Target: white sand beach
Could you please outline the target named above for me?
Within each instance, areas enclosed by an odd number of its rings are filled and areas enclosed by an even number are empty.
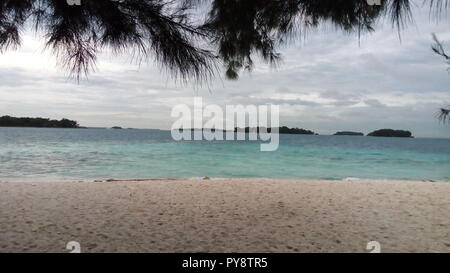
[[[365,247],[369,241],[378,241],[381,245],[381,252],[450,252],[450,182],[380,181],[330,181],[251,179],[222,179],[218,180],[161,180],[90,182],[0,182],[0,252],[70,252],[65,248],[68,241],[80,242],[82,252],[368,252]]]

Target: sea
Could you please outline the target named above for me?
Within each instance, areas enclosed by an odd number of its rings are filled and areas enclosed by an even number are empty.
[[[308,135],[280,135],[279,148],[272,152],[261,152],[259,141],[174,141],[170,131],[135,129],[70,129],[36,128],[16,128],[0,127],[0,181],[77,181],[111,179],[192,178],[269,178],[292,179],[357,180],[398,180],[450,181],[450,139],[418,138],[397,138],[354,136]]]

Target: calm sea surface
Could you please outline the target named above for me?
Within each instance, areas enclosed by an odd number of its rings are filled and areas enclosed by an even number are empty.
[[[260,142],[248,141],[173,141],[169,131],[147,130],[73,129],[15,128],[0,128],[0,181],[76,180],[118,178],[186,178],[207,176],[216,177],[311,178],[337,180],[349,178],[370,179],[450,180],[450,139],[404,138],[385,138],[346,136],[280,135],[280,146],[276,152],[260,152]]]

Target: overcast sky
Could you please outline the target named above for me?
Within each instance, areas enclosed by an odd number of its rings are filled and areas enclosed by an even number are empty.
[[[260,63],[251,74],[243,74],[237,82],[219,78],[206,87],[177,83],[152,63],[137,65],[127,56],[115,56],[106,52],[99,57],[97,71],[79,83],[68,78],[66,71],[58,67],[54,56],[44,50],[42,37],[24,34],[22,49],[0,54],[0,115],[66,118],[77,120],[82,126],[107,127],[118,125],[124,127],[169,129],[174,119],[170,117],[172,107],[180,103],[192,103],[193,96],[202,96],[205,103],[224,104],[259,104],[272,103],[281,105],[280,125],[308,128],[322,134],[328,134],[343,130],[361,131],[365,133],[382,128],[406,129],[421,137],[450,137],[450,125],[440,125],[435,116],[439,108],[450,104],[450,76],[444,61],[431,51],[431,33],[435,32],[447,44],[450,52],[450,25],[447,20],[438,24],[430,21],[427,10],[420,11],[415,9],[415,25],[402,32],[402,42],[388,23],[378,26],[376,32],[362,36],[360,47],[357,36],[345,34],[330,27],[308,33],[307,38],[280,49],[285,61],[276,70]]]

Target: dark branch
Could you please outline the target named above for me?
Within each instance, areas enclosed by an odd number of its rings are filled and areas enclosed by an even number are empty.
[[[441,108],[438,114],[438,119],[444,123],[449,122],[450,122],[450,109]]]
[[[435,43],[432,45],[432,49],[434,52],[442,57],[444,57],[444,59],[448,61],[450,60],[450,56],[447,55],[441,41],[439,41],[436,35],[436,34],[433,33],[432,36]]]

